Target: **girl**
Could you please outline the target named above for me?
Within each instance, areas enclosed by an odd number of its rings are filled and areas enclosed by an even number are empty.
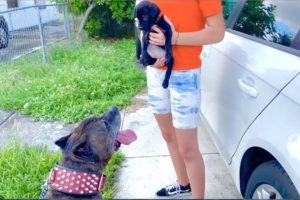
[[[220,42],[224,36],[224,22],[222,12],[221,0],[151,0],[158,5],[165,16],[165,20],[170,24],[173,32],[172,37],[174,65],[168,88],[164,90],[162,83],[166,69],[164,58],[159,59],[151,66],[147,67],[147,81],[149,101],[163,137],[165,140],[170,154],[177,178],[175,183],[162,188],[156,194],[161,197],[180,195],[192,192],[192,198],[204,199],[205,183],[205,169],[203,159],[198,147],[197,130],[199,121],[200,103],[200,78],[201,60],[199,56],[204,45]],[[150,43],[156,45],[165,45],[165,37],[163,33],[159,28],[154,26],[153,31],[150,35]]]

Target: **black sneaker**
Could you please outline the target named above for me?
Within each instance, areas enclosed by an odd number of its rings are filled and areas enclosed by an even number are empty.
[[[173,198],[181,196],[183,196],[187,195],[191,193],[191,188],[189,183],[187,186],[182,186],[177,182],[176,182],[163,188],[159,190],[156,194],[157,196],[162,197],[168,197]]]

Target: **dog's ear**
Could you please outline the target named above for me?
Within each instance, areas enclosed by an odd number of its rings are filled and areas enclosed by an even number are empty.
[[[148,9],[151,17],[153,18],[157,16],[158,14],[159,16],[160,11],[159,7],[155,4],[154,3],[150,3],[148,6]]]
[[[84,158],[91,158],[93,157],[93,153],[91,149],[89,144],[86,142],[85,142],[81,144],[76,147],[74,151],[74,154],[79,157]]]
[[[61,148],[62,149],[64,149],[66,145],[69,138],[70,138],[71,134],[68,135],[63,137],[62,137],[56,141],[55,140],[55,144]]]

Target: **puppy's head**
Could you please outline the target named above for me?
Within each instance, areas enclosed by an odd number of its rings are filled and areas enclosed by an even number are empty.
[[[152,26],[155,24],[160,13],[160,11],[159,7],[155,4],[151,2],[147,1],[143,1],[136,5],[135,10],[135,18],[137,18],[138,22],[138,28],[143,31],[150,31]]]
[[[102,171],[107,164],[114,152],[114,146],[116,138],[120,128],[120,123],[121,119],[119,111],[116,107],[110,107],[101,117],[91,117],[84,120],[74,127],[71,134],[61,138],[55,142],[63,151],[63,162],[71,167],[72,163],[76,163],[76,166],[81,167],[87,168],[93,171]]]

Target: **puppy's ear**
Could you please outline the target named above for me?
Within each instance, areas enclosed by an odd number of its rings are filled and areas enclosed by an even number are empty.
[[[70,138],[71,134],[68,135],[63,137],[62,137],[55,142],[55,144],[61,148],[62,149],[64,149],[66,145],[69,138]]]
[[[148,9],[151,17],[153,18],[157,16],[158,14],[159,16],[160,11],[159,7],[155,4],[154,3],[150,3],[148,6]]]

